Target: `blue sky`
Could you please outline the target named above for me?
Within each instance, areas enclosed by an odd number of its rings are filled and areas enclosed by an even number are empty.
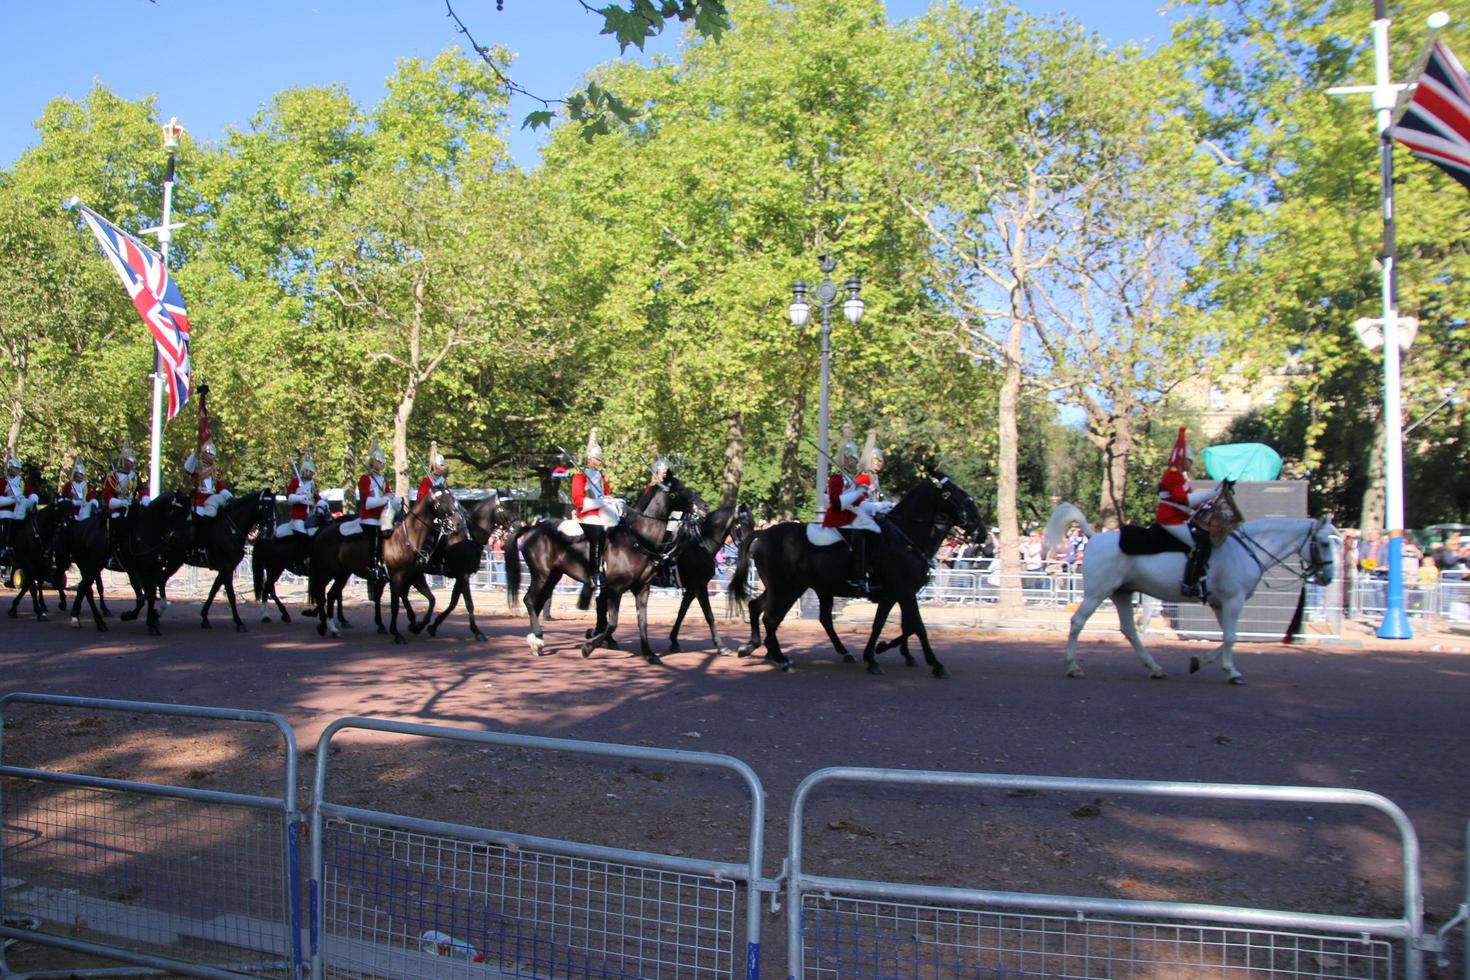
[[[270,96],[286,88],[343,82],[359,104],[371,105],[382,95],[382,82],[401,56],[431,57],[452,43],[468,46],[448,17],[442,0],[50,0],[7,4],[0,39],[0,76],[6,96],[0,103],[0,166],[8,166],[38,140],[33,125],[47,101],[59,96],[82,97],[96,79],[124,98],[137,99],[156,93],[160,117],[176,116],[196,139],[217,143],[228,126],[243,127]],[[505,10],[496,12],[494,0],[454,0],[454,6],[480,44],[503,45],[518,55],[512,76],[524,89],[552,99],[566,93],[592,67],[618,56],[616,41],[599,35],[600,19],[572,0],[505,0]],[[1113,42],[1165,40],[1169,22],[1158,12],[1164,0],[1021,0],[1020,7],[1037,14],[1065,14]],[[535,165],[541,136],[519,130],[519,120],[540,105],[520,97],[511,104],[511,151],[522,167]],[[922,12],[928,0],[890,0],[889,16],[898,21]],[[677,51],[676,30],[649,47],[670,55]]]

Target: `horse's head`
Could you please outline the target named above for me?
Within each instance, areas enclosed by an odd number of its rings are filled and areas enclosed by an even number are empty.
[[[515,522],[513,517],[500,500],[497,492],[492,490],[489,496],[479,501],[470,509],[466,524],[467,530],[479,545],[485,545],[496,532],[512,528]]]
[[[937,471],[929,475],[928,481],[934,488],[936,496],[936,516],[955,527],[960,527],[974,544],[983,543],[987,536],[987,528],[972,498],[946,475]]]
[[[740,503],[737,507],[728,533],[732,541],[737,545],[741,542],[746,535],[754,532],[755,522],[752,513],[746,505]]]
[[[671,511],[680,511],[686,513],[692,513],[696,516],[702,518],[709,512],[708,506],[700,495],[671,474],[661,486],[670,496]]]
[[[247,507],[251,507],[249,522],[257,533],[257,537],[268,538],[273,537],[276,521],[276,495],[271,489],[265,489],[241,498]]]
[[[1324,586],[1332,583],[1335,573],[1336,539],[1339,535],[1329,519],[1323,518],[1315,521],[1299,552],[1304,564],[1304,578],[1311,584]]]
[[[433,523],[436,531],[443,536],[451,535],[465,528],[464,512],[451,492],[446,489],[433,491],[429,496],[430,510],[429,518]]]

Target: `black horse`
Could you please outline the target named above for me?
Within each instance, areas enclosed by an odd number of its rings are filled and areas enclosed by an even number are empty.
[[[276,584],[282,574],[288,571],[302,578],[309,578],[312,535],[291,534],[277,538],[272,530],[257,537],[252,546],[251,560],[253,596],[260,609],[262,622],[270,622],[270,601],[275,604],[282,622],[291,622],[291,617],[276,591]],[[311,508],[306,519],[306,526],[319,532],[321,528],[341,518],[319,520],[320,509]],[[308,618],[316,615],[316,610],[309,608],[302,612]]]
[[[597,624],[580,648],[584,658],[609,638],[616,628],[618,607],[623,593],[634,593],[637,603],[642,655],[650,664],[661,662],[648,643],[646,606],[648,587],[660,563],[671,561],[691,540],[690,536],[668,528],[669,516],[677,510],[683,513],[682,521],[693,523],[694,493],[682,484],[672,480],[653,489],[643,512],[626,507],[620,525],[610,529],[603,552],[605,568],[602,589],[597,598]],[[524,599],[531,630],[527,638],[532,652],[539,656],[546,652],[539,614],[563,574],[587,584],[591,571],[588,545],[584,537],[569,537],[559,530],[560,521],[548,520],[520,528],[505,550],[509,603],[513,608],[520,591],[519,553],[529,569],[530,581]]]
[[[189,497],[166,492],[145,505],[135,504],[126,516],[112,520],[99,512],[83,521],[62,521],[55,542],[58,574],[74,562],[80,575],[75,586],[71,614],[73,627],[80,627],[80,606],[85,597],[99,632],[108,630],[97,605],[101,574],[113,558],[126,574],[135,596],[135,607],[119,616],[124,621],[136,620],[146,601],[148,634],[158,636],[158,606],[166,580],[183,562],[191,540],[188,528]]]
[[[935,472],[910,489],[888,515],[868,546],[873,570],[872,588],[868,595],[877,605],[873,628],[863,654],[869,673],[882,673],[874,657],[882,628],[894,604],[900,607],[903,633],[919,637],[927,663],[936,678],[948,675],[930,647],[916,598],[928,580],[931,560],[950,531],[958,525],[978,541],[984,539],[985,529],[973,500],[946,476]],[[761,627],[765,629],[766,660],[788,671],[791,665],[781,649],[775,633],[790,608],[808,588],[818,596],[820,620],[834,646],[846,663],[854,661],[835,632],[831,616],[834,596],[851,595],[848,586],[849,549],[841,543],[817,547],[808,541],[805,524],[788,522],[750,534],[743,540],[730,588],[731,603],[748,604],[752,638],[738,653],[747,657],[761,642]],[[766,591],[751,600],[746,576],[753,560]]]
[[[679,652],[678,632],[691,603],[697,600],[709,628],[715,649],[722,654],[728,653],[717,631],[708,595],[709,582],[713,579],[717,567],[715,557],[728,537],[737,545],[754,529],[754,520],[748,508],[743,505],[729,505],[710,512],[689,533],[696,535],[696,546],[686,547],[677,553],[675,566],[683,593],[679,610],[670,633],[668,652]]]
[[[34,613],[38,621],[48,620],[48,612],[44,592],[46,582],[54,577],[55,556],[54,543],[61,520],[69,516],[70,507],[51,504],[31,508],[25,517],[15,522],[11,544],[11,564],[20,577],[20,586],[8,611],[8,616],[16,619],[18,606],[27,592],[31,594]],[[65,608],[65,593],[61,592],[61,607]]]
[[[216,571],[216,577],[201,608],[201,628],[213,628],[208,618],[209,610],[221,586],[225,589],[236,632],[247,632],[246,627],[239,614],[233,581],[236,569],[243,559],[245,546],[253,535],[257,540],[273,534],[275,513],[275,494],[269,490],[261,490],[233,498],[220,505],[215,518],[193,517],[193,546],[185,551],[184,563]],[[177,569],[171,569],[165,577],[164,582]]]
[[[457,532],[463,525],[462,513],[451,493],[442,489],[415,500],[382,543],[382,558],[387,571],[390,596],[390,631],[396,644],[407,642],[397,628],[398,608],[409,585],[442,539]],[[319,532],[313,540],[309,583],[310,598],[317,612],[319,635],[340,636],[338,619],[330,614],[341,608],[343,591],[349,578],[354,574],[371,582],[373,578],[369,534],[380,533],[376,527],[366,526],[356,535],[343,535],[345,522],[330,525]],[[430,592],[430,614],[433,599]]]

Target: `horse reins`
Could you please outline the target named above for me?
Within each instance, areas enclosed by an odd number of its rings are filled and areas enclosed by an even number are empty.
[[[1263,577],[1272,568],[1286,565],[1290,556],[1278,556],[1244,531],[1237,528],[1230,536],[1239,540],[1246,553],[1255,561]],[[1325,522],[1320,518],[1315,520],[1305,535],[1302,544],[1309,545],[1310,557],[1300,569],[1291,572],[1300,581],[1307,582],[1319,575],[1324,565],[1320,556],[1320,550],[1317,540],[1317,534]],[[1267,555],[1271,560],[1270,564],[1263,563],[1258,555],[1257,550]],[[1291,554],[1300,555],[1301,545]]]

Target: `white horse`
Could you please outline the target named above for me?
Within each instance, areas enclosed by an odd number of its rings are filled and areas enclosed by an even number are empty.
[[[1305,582],[1318,585],[1330,584],[1334,571],[1334,529],[1327,519],[1265,519],[1245,522],[1213,551],[1208,568],[1208,602],[1221,626],[1224,641],[1202,661],[1206,666],[1218,658],[1230,684],[1244,684],[1244,679],[1232,662],[1240,613],[1267,570],[1297,558],[1301,564],[1298,573]],[[1186,557],[1181,551],[1150,555],[1131,555],[1121,552],[1119,531],[1095,534],[1078,507],[1064,502],[1052,513],[1044,535],[1044,553],[1050,553],[1072,523],[1077,523],[1089,540],[1083,558],[1083,598],[1071,621],[1066,653],[1067,676],[1084,676],[1076,654],[1077,639],[1086,622],[1105,599],[1111,598],[1117,608],[1121,629],[1154,679],[1168,676],[1142,644],[1132,613],[1132,593],[1139,592],[1165,601],[1190,602],[1180,591]],[[1191,665],[1191,673],[1200,667],[1197,658]]]

